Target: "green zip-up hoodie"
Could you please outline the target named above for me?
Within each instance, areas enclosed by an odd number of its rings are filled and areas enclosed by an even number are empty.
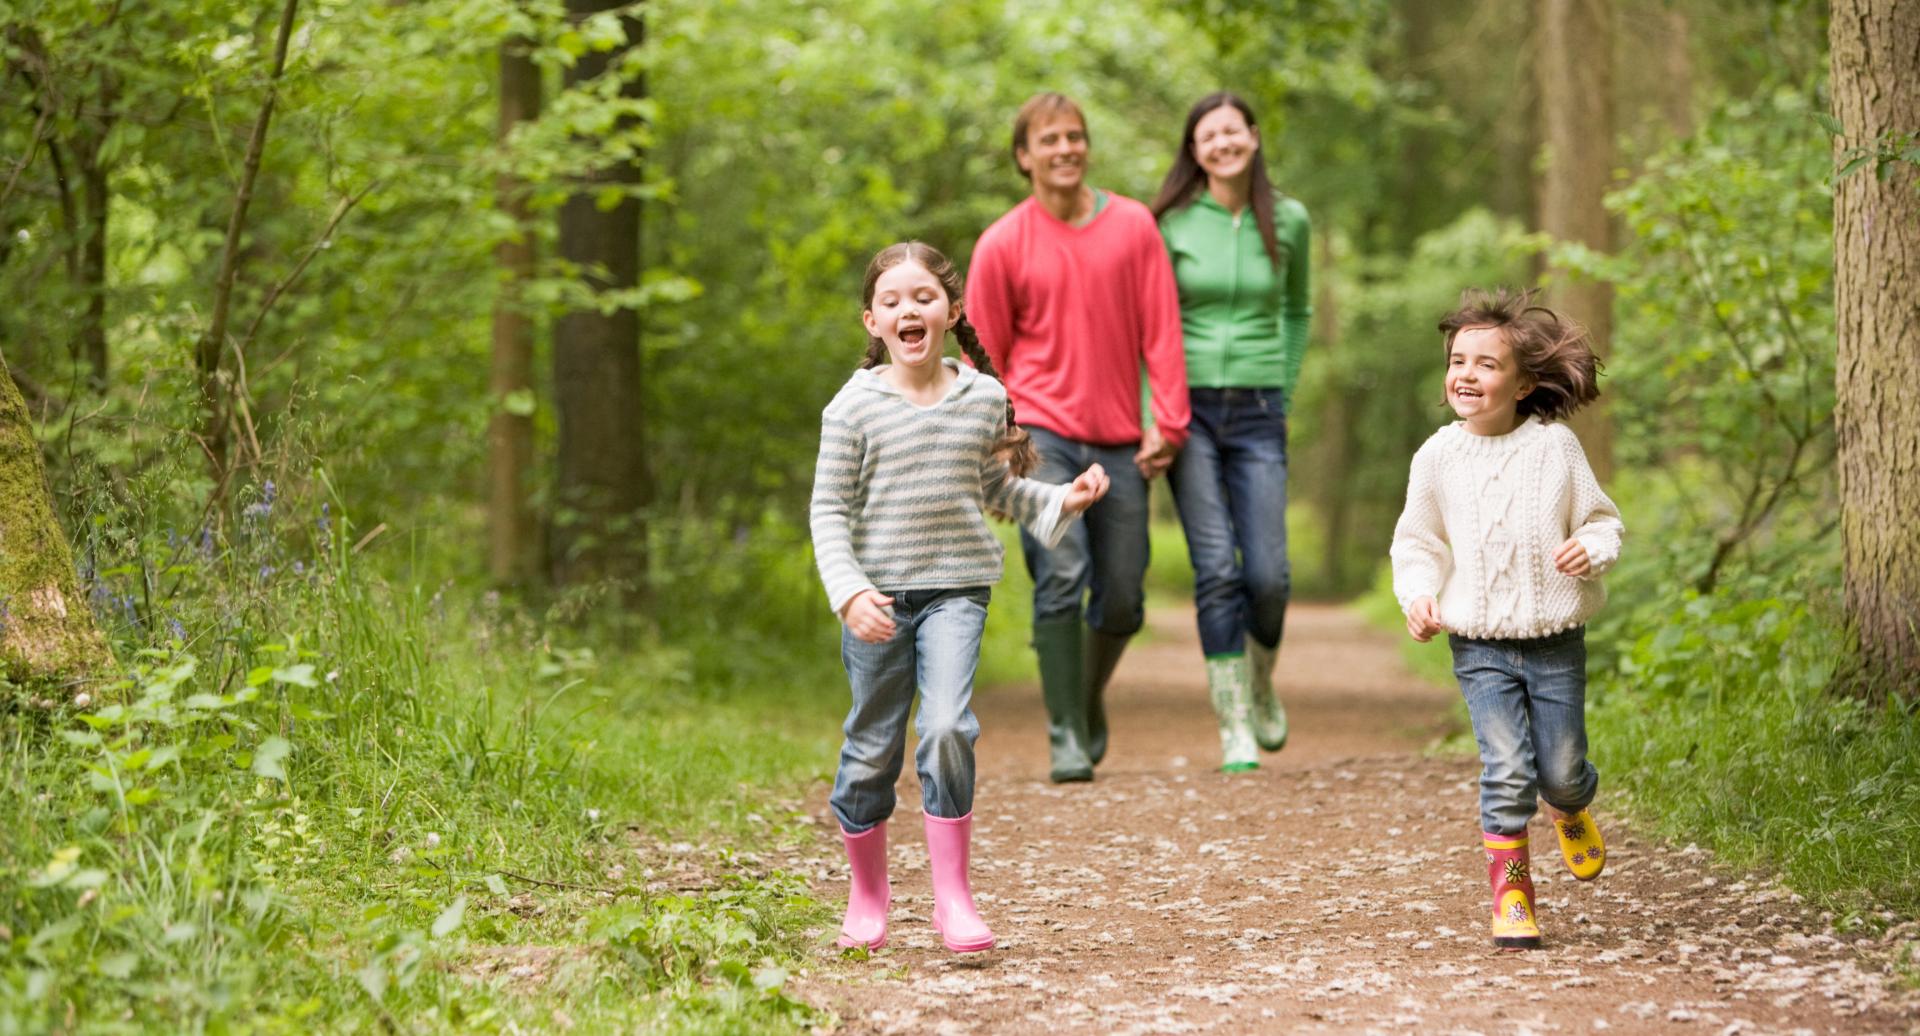
[[[1282,388],[1290,393],[1297,384],[1312,314],[1309,283],[1309,221],[1305,208],[1296,199],[1275,196],[1275,228],[1284,263],[1277,271],[1267,255],[1251,207],[1232,215],[1203,188],[1193,201],[1162,216],[1161,230],[1172,259],[1178,288],[1190,387]]]

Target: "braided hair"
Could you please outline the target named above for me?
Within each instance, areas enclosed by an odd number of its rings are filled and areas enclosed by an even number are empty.
[[[878,278],[886,271],[905,262],[916,262],[939,280],[953,306],[960,309],[964,300],[960,275],[953,263],[937,250],[923,242],[909,241],[889,246],[878,253],[870,263],[864,278],[862,308],[870,310]],[[1009,396],[1005,415],[1006,431],[993,448],[994,454],[1003,460],[1015,476],[1024,476],[1037,466],[1038,458],[1029,433],[1017,424],[1014,406]],[[982,373],[999,381],[999,375],[963,310],[952,330],[967,360]],[[888,355],[883,339],[870,334],[866,353],[860,369],[871,369],[888,361]]]

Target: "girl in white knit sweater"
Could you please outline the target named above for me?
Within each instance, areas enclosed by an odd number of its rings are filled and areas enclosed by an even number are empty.
[[[1598,396],[1597,364],[1584,329],[1535,304],[1531,292],[1464,293],[1461,306],[1440,323],[1447,352],[1446,400],[1461,419],[1434,432],[1413,458],[1406,506],[1396,526],[1391,551],[1394,587],[1411,635],[1422,643],[1446,631],[1483,762],[1480,798],[1482,833],[1493,894],[1492,938],[1502,948],[1539,946],[1526,826],[1544,799],[1566,863],[1577,880],[1596,878],[1605,863],[1603,842],[1588,809],[1597,788],[1597,771],[1586,758],[1584,625],[1605,600],[1599,578],[1618,558],[1623,527],[1617,508],[1601,489],[1574,434],[1560,421]]]

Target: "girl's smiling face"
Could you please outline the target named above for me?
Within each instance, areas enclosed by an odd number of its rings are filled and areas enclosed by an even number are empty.
[[[952,306],[945,289],[937,277],[918,262],[907,260],[882,272],[874,284],[874,291],[868,307],[863,313],[863,322],[869,334],[883,341],[893,364],[902,368],[921,369],[938,366],[944,349],[944,335],[959,319],[960,311]]]
[[[1519,368],[1512,349],[1502,332],[1493,326],[1462,328],[1455,336],[1450,351],[1445,385],[1448,403],[1473,433],[1484,435],[1504,435],[1517,426],[1517,402],[1533,389],[1532,381]]]

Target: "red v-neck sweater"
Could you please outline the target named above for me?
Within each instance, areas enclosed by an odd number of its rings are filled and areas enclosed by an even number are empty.
[[[1131,444],[1141,440],[1141,369],[1143,360],[1152,392],[1153,421],[1168,443],[1185,444],[1189,419],[1186,364],[1177,291],[1168,254],[1148,208],[1136,201],[1112,194],[1110,203],[1087,224],[1077,227],[1060,221],[1030,196],[990,226],[979,239],[971,260],[965,310],[1012,398],[1019,423],[1040,426],[1074,441],[1100,445]]]

